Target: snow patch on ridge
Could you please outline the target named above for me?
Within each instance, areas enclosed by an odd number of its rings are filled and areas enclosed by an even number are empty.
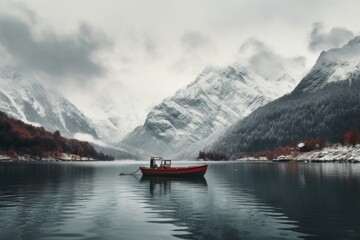
[[[314,83],[309,83],[303,85],[311,86],[305,89],[310,90],[314,90],[322,87],[329,83],[347,80],[352,80],[352,78],[358,76],[360,73],[360,36],[350,41],[341,48],[336,48],[325,51],[322,52],[315,65],[312,69],[309,74],[311,76],[310,81],[314,81]],[[326,80],[322,80],[321,83],[317,80],[318,76],[322,76],[322,75],[326,76]]]
[[[98,139],[95,139],[92,135],[83,133],[78,133],[80,132],[76,133],[75,133],[73,137],[75,138],[73,139],[76,139],[80,141],[84,141],[93,143],[98,145],[102,147],[108,147],[108,145],[102,141]]]

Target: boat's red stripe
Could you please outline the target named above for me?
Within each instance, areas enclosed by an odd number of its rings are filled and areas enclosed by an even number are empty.
[[[207,169],[207,165],[201,165],[203,166],[199,166],[181,167],[161,168],[154,169],[141,167],[141,170],[144,175],[167,175],[172,174],[170,175],[187,174],[194,174],[198,173],[201,174],[205,174],[205,173]]]

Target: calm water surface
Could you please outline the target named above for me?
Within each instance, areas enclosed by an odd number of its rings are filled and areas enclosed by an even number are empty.
[[[44,239],[48,240],[63,239],[187,239],[317,239],[360,239],[360,164],[332,164],[256,163],[232,163],[210,164],[205,178],[194,180],[170,179],[141,179],[141,175],[133,176],[117,176],[121,172],[131,172],[144,164],[135,163],[108,162],[106,163],[78,163],[10,165],[0,165],[0,239]]]

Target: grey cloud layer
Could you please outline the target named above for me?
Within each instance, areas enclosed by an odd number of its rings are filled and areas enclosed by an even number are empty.
[[[192,51],[208,47],[210,45],[210,41],[209,38],[200,32],[193,31],[189,31],[184,34],[181,39],[181,44],[185,51]]]
[[[331,48],[340,47],[346,43],[353,38],[354,38],[354,34],[350,31],[344,28],[339,27],[333,28],[328,33],[324,32],[324,29],[323,24],[319,23],[315,23],[312,30],[310,34],[310,38],[309,49],[314,52],[318,51],[327,50]]]
[[[268,79],[274,78],[278,78],[283,77],[284,74],[290,74],[294,76],[292,77],[297,77],[297,71],[300,75],[305,68],[306,58],[302,56],[291,58],[286,58],[281,56],[276,53],[262,42],[258,40],[254,39],[249,39],[240,47],[239,54],[244,55],[247,60],[248,67],[252,69],[257,73]]]
[[[25,67],[53,76],[64,77],[69,76],[81,78],[86,78],[100,76],[105,73],[105,68],[94,59],[94,54],[101,48],[107,45],[108,41],[103,35],[95,33],[91,27],[85,24],[81,24],[77,32],[70,35],[59,35],[51,31],[47,31],[43,33],[38,33],[33,31],[33,26],[19,19],[9,16],[0,16],[0,47],[12,58],[14,62]]]

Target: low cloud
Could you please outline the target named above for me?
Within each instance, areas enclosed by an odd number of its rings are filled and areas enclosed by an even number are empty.
[[[180,39],[180,43],[181,57],[174,62],[171,67],[174,70],[178,72],[182,72],[199,65],[203,66],[209,64],[210,59],[216,54],[216,45],[212,42],[211,38],[201,32],[195,31],[189,31],[184,33]]]
[[[185,51],[195,51],[209,47],[210,43],[210,39],[205,35],[200,32],[192,31],[188,32],[187,32],[182,36],[181,40],[181,44]]]
[[[95,31],[92,27],[82,22],[77,31],[71,34],[63,35],[57,33],[51,30],[40,32],[34,30],[34,25],[30,25],[23,20],[10,16],[0,15],[0,47],[2,51],[6,53],[12,60],[16,64],[29,69],[35,72],[46,74],[53,77],[68,77],[80,79],[87,79],[104,75],[106,71],[105,67],[96,60],[96,53],[105,46],[109,46],[110,43],[104,35]]]
[[[283,57],[276,53],[269,47],[262,42],[258,40],[254,39],[249,39],[240,47],[239,54],[239,59],[240,63],[244,65],[263,77],[267,79],[277,79],[285,75],[289,75],[296,80],[297,80],[303,76],[306,65],[306,58],[302,56],[298,56],[293,58],[289,58]]]
[[[37,15],[35,11],[34,11],[30,8],[28,6],[25,2],[12,1],[8,3],[11,8],[11,10],[15,10],[15,14],[17,11],[17,17],[22,18],[26,21],[30,21],[31,23],[35,23],[37,20]]]
[[[153,60],[159,57],[159,51],[158,46],[155,40],[148,34],[147,34],[144,36],[143,45],[145,53],[145,55],[148,59]]]
[[[319,23],[315,23],[312,30],[310,34],[310,38],[309,49],[314,52],[316,52],[326,50],[333,48],[341,47],[343,45],[353,38],[354,38],[354,33],[344,28],[339,27],[333,28],[328,32],[326,32],[325,33],[323,24]]]

